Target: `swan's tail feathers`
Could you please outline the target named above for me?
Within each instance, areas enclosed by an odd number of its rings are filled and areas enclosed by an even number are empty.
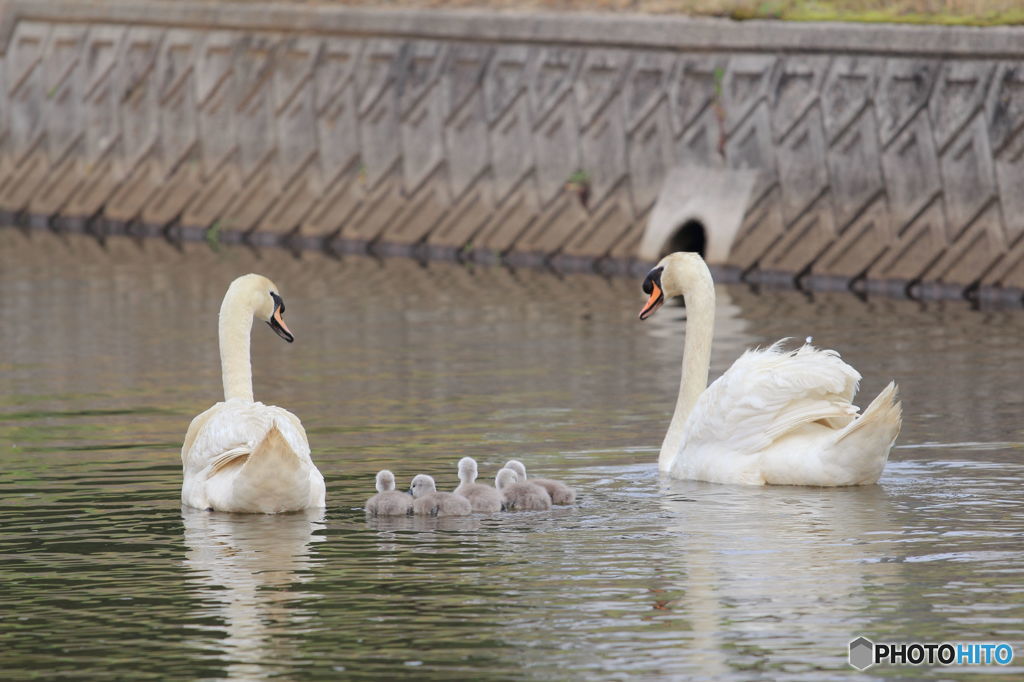
[[[233,482],[231,494],[231,508],[224,511],[251,511],[256,510],[266,513],[273,513],[307,508],[310,495],[310,477],[306,467],[275,424],[269,430],[247,459]]]
[[[839,434],[836,440],[834,465],[842,468],[849,485],[877,484],[902,424],[902,407],[897,398],[897,385],[891,381],[870,404],[865,411]]]
[[[884,425],[891,434],[890,441],[895,441],[900,429],[902,421],[902,410],[901,403],[896,399],[898,390],[895,382],[890,382],[869,405],[860,417],[853,421],[839,437],[840,441],[868,428],[879,428],[879,425]]]

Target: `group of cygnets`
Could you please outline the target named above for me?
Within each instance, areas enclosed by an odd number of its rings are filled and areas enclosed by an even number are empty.
[[[527,478],[525,466],[518,460],[509,460],[495,478],[496,487],[476,482],[478,471],[477,462],[471,457],[463,457],[458,464],[459,486],[451,493],[437,491],[434,478],[425,474],[416,475],[412,480],[408,493],[396,490],[395,476],[388,470],[380,470],[376,476],[376,494],[367,500],[365,508],[368,514],[376,516],[400,516],[413,515],[436,516],[464,516],[477,512],[548,510],[554,505],[572,505],[575,500],[575,490],[558,481],[540,478]]]

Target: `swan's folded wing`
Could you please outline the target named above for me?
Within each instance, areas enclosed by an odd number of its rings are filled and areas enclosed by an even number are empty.
[[[311,463],[311,453],[306,433],[302,424],[298,417],[284,408],[273,407],[284,419],[284,424],[281,419],[277,419],[276,422],[283,435],[295,453],[301,458],[309,459]]]
[[[182,448],[181,453],[182,463],[186,469],[194,468],[193,456],[192,454],[194,445],[197,438],[211,418],[224,403],[217,403],[205,411],[196,416],[191,422],[188,428]]]
[[[186,471],[199,472],[204,470],[208,476],[212,467],[223,468],[222,456],[241,451],[251,453],[274,424],[276,415],[272,409],[262,404],[239,400],[230,400],[216,405],[195,419],[186,437],[186,445],[183,449],[183,464]]]
[[[804,424],[819,421],[836,429],[849,423],[858,412],[852,401],[861,375],[831,350],[818,350],[809,345],[788,352],[780,349],[781,342],[766,349],[747,351],[701,395],[687,423],[687,442],[692,443],[706,442],[726,444],[729,450],[738,454],[759,452],[786,433]]]
[[[207,479],[211,478],[224,469],[232,465],[244,463],[252,451],[249,447],[239,447],[221,453],[211,460],[206,472]]]

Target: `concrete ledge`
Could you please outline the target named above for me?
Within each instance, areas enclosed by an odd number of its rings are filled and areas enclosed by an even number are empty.
[[[1024,56],[1020,30],[1012,27],[956,27],[877,24],[752,21],[637,14],[529,13],[464,10],[371,9],[354,7],[272,3],[162,2],[155,0],[7,0],[0,12],[0,44],[7,45],[14,23],[21,20],[123,24],[138,26],[166,26],[236,30],[490,42],[535,43],[644,49],[811,54],[845,53],[911,57],[919,56],[997,59]]]

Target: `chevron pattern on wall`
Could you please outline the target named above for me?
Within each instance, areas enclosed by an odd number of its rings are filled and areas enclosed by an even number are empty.
[[[96,23],[18,20],[0,68],[0,211],[37,215],[316,237],[350,243],[415,244],[489,259],[512,253],[585,260],[632,259],[667,170],[677,165],[756,169],[760,172],[728,261],[754,279],[760,275],[908,284],[922,282],[958,288],[1024,289],[1024,60],[618,48],[600,46],[321,35]]]

